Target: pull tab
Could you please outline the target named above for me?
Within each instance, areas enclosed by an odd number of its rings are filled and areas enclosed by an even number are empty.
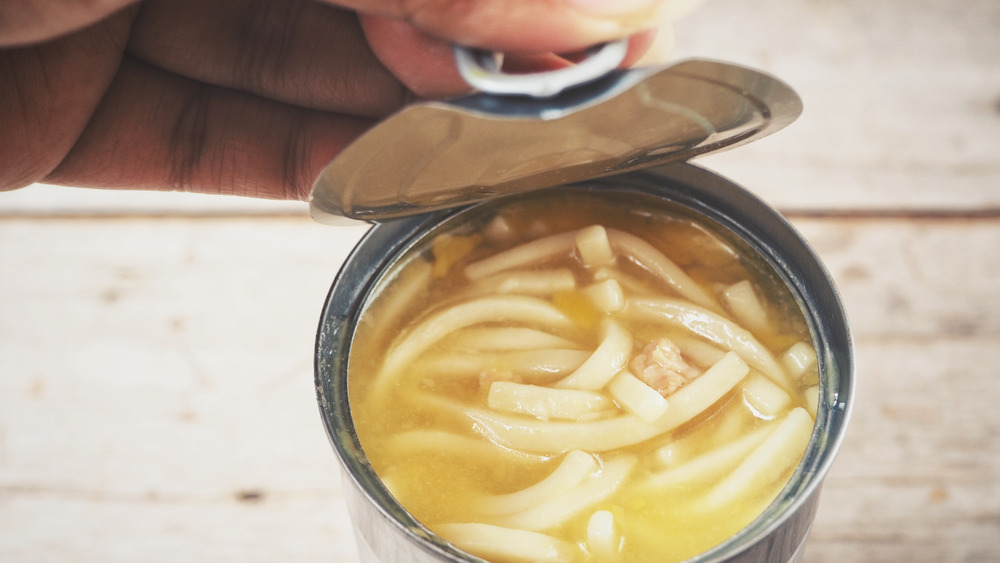
[[[454,45],[453,49],[459,73],[468,84],[482,93],[500,95],[517,95],[544,98],[552,97],[568,89],[591,82],[604,76],[616,69],[626,57],[628,45],[628,39],[622,39],[617,41],[605,43],[589,48],[584,59],[574,65],[560,69],[545,72],[524,74],[507,74],[502,71],[502,54],[486,50]]]

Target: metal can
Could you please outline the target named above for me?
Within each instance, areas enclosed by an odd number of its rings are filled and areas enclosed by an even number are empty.
[[[376,222],[347,259],[333,284],[322,313],[315,349],[315,382],[322,419],[344,471],[344,492],[363,561],[482,561],[458,550],[412,517],[389,493],[365,456],[352,419],[348,387],[348,368],[357,325],[376,288],[411,251],[434,233],[499,198],[518,198],[538,189],[614,193],[626,202],[630,193],[660,199],[725,229],[761,258],[792,295],[808,325],[816,352],[820,380],[816,421],[809,445],[793,476],[776,499],[753,522],[717,546],[691,559],[698,562],[733,561],[783,562],[800,560],[816,512],[820,489],[843,438],[853,397],[854,359],[848,323],[834,283],[808,244],[776,210],[737,184],[685,161],[695,156],[743,144],[784,127],[802,111],[798,97],[780,81],[751,70],[715,62],[693,61],[664,69],[623,71],[588,79],[588,84],[544,99],[516,96],[479,95],[443,103],[430,102],[407,108],[355,142],[326,168],[312,191],[313,216],[321,222],[338,223],[345,217]]]
[[[780,214],[743,188],[707,170],[687,164],[675,164],[555,189],[621,193],[624,200],[630,191],[662,198],[720,225],[744,241],[765,260],[793,294],[807,320],[817,352],[820,375],[820,395],[814,434],[799,467],[778,498],[751,524],[721,544],[691,561],[799,561],[817,508],[820,487],[843,438],[852,397],[854,362],[849,328],[836,289],[818,257]],[[344,490],[362,556],[365,561],[478,561],[447,544],[410,516],[387,491],[366,459],[353,425],[347,387],[348,362],[355,328],[374,287],[411,248],[442,225],[470,211],[464,208],[420,215],[375,225],[347,259],[331,290],[322,315],[316,346],[316,386],[324,423],[344,470]]]

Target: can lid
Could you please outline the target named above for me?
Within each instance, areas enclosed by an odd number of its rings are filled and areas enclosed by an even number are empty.
[[[671,66],[616,71],[548,98],[517,95],[476,94],[444,101],[428,101],[409,105],[367,131],[324,168],[313,186],[310,201],[312,216],[321,223],[340,224],[346,219],[378,221],[468,204],[493,197],[559,185],[690,158],[738,146],[780,130],[801,114],[801,100],[787,84],[758,71],[728,63],[691,59]]]

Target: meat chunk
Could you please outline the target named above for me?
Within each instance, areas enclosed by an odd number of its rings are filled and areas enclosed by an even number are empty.
[[[633,358],[629,366],[631,370],[636,376],[665,397],[670,395],[690,380],[697,376],[697,370],[691,366],[683,359],[679,347],[669,339],[661,338],[649,343],[640,354]]]

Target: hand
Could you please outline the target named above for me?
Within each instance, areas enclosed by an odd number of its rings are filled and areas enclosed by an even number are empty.
[[[396,0],[341,0],[340,6],[309,0],[108,0],[67,4],[56,0],[34,0],[16,8],[0,8],[0,155],[0,191],[39,182],[93,187],[178,190],[304,200],[321,167],[370,126],[414,98],[451,96],[467,91],[453,64],[450,42],[506,51],[517,68],[547,68],[567,63],[552,53],[569,53],[612,38],[631,37],[627,64],[632,64],[652,46],[665,9],[662,0],[570,0],[493,0],[428,2]]]

